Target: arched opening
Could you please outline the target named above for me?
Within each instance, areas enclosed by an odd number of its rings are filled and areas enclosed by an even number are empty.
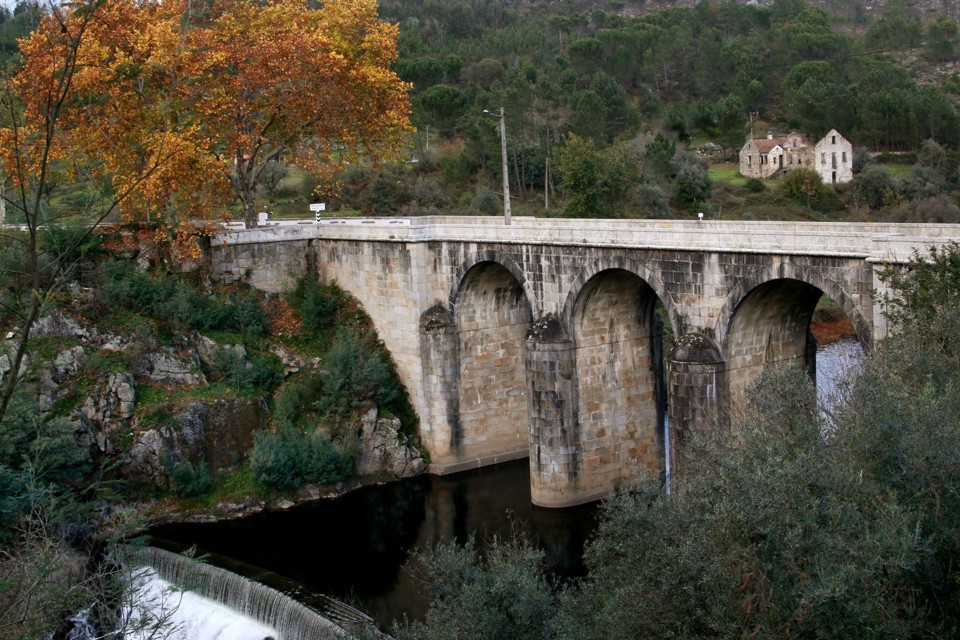
[[[816,342],[810,331],[813,313],[823,293],[820,289],[803,281],[791,279],[776,279],[764,283],[749,291],[737,305],[732,315],[726,337],[724,350],[727,356],[727,376],[730,393],[730,407],[735,417],[746,405],[748,389],[767,366],[794,364],[804,367],[815,377],[816,367]]]
[[[509,459],[529,455],[529,420],[526,396],[526,381],[524,351],[525,338],[532,320],[532,310],[521,285],[509,270],[496,262],[479,262],[467,272],[457,292],[454,316],[456,325],[459,368],[459,419],[452,435],[451,448],[458,459]]]
[[[637,275],[623,269],[609,269],[594,275],[584,286],[577,296],[571,320],[575,345],[578,405],[578,425],[581,453],[580,482],[600,491],[609,491],[632,479],[642,470],[664,469],[664,421],[666,402],[666,386],[664,382],[663,315],[656,312],[658,297],[652,288]]]

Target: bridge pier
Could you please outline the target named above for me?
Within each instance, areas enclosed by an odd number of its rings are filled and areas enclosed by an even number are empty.
[[[455,460],[462,433],[459,422],[459,355],[456,323],[450,311],[442,305],[437,304],[430,308],[420,316],[420,344],[424,398],[426,404],[423,410],[426,415],[421,416],[421,439],[431,454],[431,470],[437,472]]]
[[[530,421],[530,461],[531,499],[534,504],[545,507],[564,507],[584,502],[578,489],[578,481],[581,452],[578,438],[575,370],[576,362],[573,340],[567,337],[556,317],[548,316],[533,324],[528,334],[526,345],[526,364]]]
[[[709,337],[699,333],[690,333],[677,339],[670,355],[669,380],[669,420],[671,469],[677,469],[677,453],[692,433],[729,427],[729,410],[726,404],[727,391],[726,364],[718,347]]]

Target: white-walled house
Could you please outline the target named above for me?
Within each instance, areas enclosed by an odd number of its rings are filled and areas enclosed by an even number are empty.
[[[814,150],[815,169],[820,175],[825,184],[834,184],[851,182],[853,178],[853,153],[852,144],[833,128],[815,145]]]
[[[784,174],[793,169],[805,168],[817,171],[824,183],[834,184],[849,182],[852,178],[852,144],[835,130],[832,130],[813,146],[801,135],[795,132],[783,137],[775,138],[769,134],[766,139],[749,139],[740,151],[739,160],[740,174],[746,177],[764,179]]]

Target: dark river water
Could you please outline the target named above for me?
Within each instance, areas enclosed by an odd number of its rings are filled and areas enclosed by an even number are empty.
[[[445,541],[464,542],[473,534],[481,544],[493,536],[508,537],[519,531],[544,550],[551,571],[560,578],[583,575],[582,555],[585,543],[596,529],[597,503],[569,509],[542,509],[531,506],[527,460],[446,477],[422,477],[359,490],[337,499],[255,516],[228,523],[169,525],[152,530],[157,545],[177,549],[192,545],[211,554],[210,561],[285,591],[309,604],[311,593],[322,593],[340,599],[373,616],[384,630],[401,617],[422,618],[427,605],[411,553]],[[825,345],[818,353],[818,392],[822,403],[829,403],[835,380],[844,378],[863,352],[856,340]]]
[[[424,477],[361,489],[336,499],[224,523],[169,525],[152,530],[159,546],[196,545],[201,552],[214,552],[209,561],[261,580],[259,568],[280,575],[264,579],[308,602],[310,592],[323,593],[338,598],[372,615],[384,629],[401,617],[421,618],[427,607],[410,553],[418,549],[427,549],[439,542],[464,541],[473,533],[481,543],[493,536],[507,537],[522,529],[528,538],[543,549],[553,573],[563,578],[583,575],[582,555],[584,544],[596,527],[597,504],[562,510],[536,508],[531,505],[527,460],[446,477]],[[225,558],[243,561],[236,565]]]

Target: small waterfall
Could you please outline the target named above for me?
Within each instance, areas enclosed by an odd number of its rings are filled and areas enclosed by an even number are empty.
[[[154,569],[160,578],[182,589],[189,590],[225,606],[279,632],[279,640],[317,640],[349,638],[351,634],[319,613],[276,590],[221,568],[205,564],[185,556],[153,547],[137,547],[123,546],[118,549],[123,557],[122,564],[128,567],[145,566]],[[331,601],[332,614],[346,626],[356,626],[358,631],[373,620],[343,604]]]

